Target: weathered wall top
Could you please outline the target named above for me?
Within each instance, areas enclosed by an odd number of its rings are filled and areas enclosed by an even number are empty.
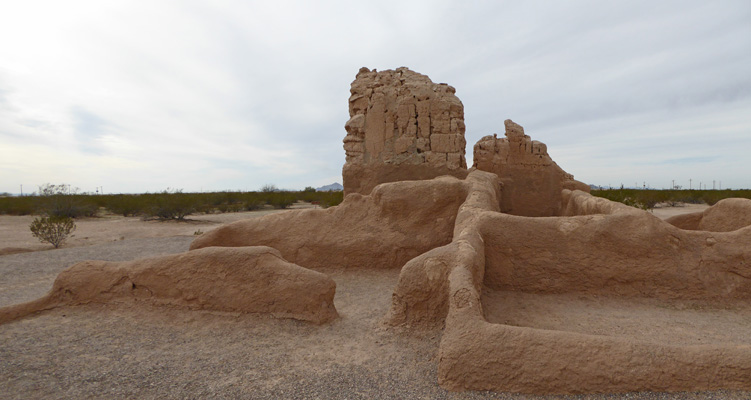
[[[563,189],[590,191],[586,184],[576,181],[572,175],[567,173],[556,164],[548,154],[546,145],[525,135],[523,127],[507,119],[504,124],[506,138],[499,138],[495,135],[488,135],[479,140],[474,147],[474,167],[481,170],[496,173],[504,184],[500,211],[518,215],[531,216],[550,216],[559,215],[561,204],[561,194]]]
[[[403,67],[395,70],[378,71],[361,68],[351,86],[349,102],[350,118],[345,125],[347,133],[344,142],[346,161],[343,172],[345,194],[354,192],[368,194],[376,184],[393,181],[427,179],[442,175],[466,176],[464,112],[462,103],[455,95],[455,89],[447,84],[435,84],[426,76]]]

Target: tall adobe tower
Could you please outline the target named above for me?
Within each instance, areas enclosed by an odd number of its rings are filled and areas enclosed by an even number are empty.
[[[343,183],[345,195],[351,193],[369,194],[376,185],[387,182],[429,179],[443,175],[452,175],[463,179],[467,175],[465,155],[466,142],[464,136],[465,131],[463,105],[455,95],[455,89],[447,84],[435,84],[426,76],[403,67],[395,70],[378,71],[361,68],[351,85],[349,103],[350,118],[345,125],[347,134],[343,141],[346,154],[346,162],[343,168]]]

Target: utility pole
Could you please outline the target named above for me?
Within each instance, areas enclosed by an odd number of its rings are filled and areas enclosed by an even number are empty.
[[[23,186],[21,183],[20,188],[20,195],[23,196]]]
[[[713,190],[717,190],[715,188],[715,180],[713,180]]]
[[[671,190],[674,190],[675,188],[675,180],[672,180]]]
[[[690,184],[689,188],[691,191],[692,187],[692,179],[690,179]]]

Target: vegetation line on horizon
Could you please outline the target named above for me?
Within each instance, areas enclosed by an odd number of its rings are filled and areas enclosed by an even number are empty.
[[[716,190],[712,189],[706,190],[688,189],[614,189],[594,189],[590,191],[592,195],[646,210],[654,208],[657,204],[662,203],[668,204],[673,206],[679,203],[702,204],[714,205],[720,200],[728,198],[744,198],[751,199],[751,189],[735,190],[730,189]]]
[[[0,215],[43,215],[66,216],[71,218],[96,216],[102,209],[124,216],[141,216],[145,218],[184,220],[186,216],[196,213],[204,214],[249,211],[266,208],[281,209],[287,208],[297,201],[304,201],[319,205],[324,208],[340,204],[343,199],[343,192],[318,192],[310,186],[301,191],[281,191],[272,185],[266,185],[259,191],[248,192],[236,191],[193,193],[185,193],[181,190],[167,190],[157,193],[131,194],[79,194],[76,189],[64,184],[58,185],[47,184],[39,188],[41,193],[19,197],[0,197]],[[715,190],[680,189],[614,189],[593,189],[590,194],[642,209],[651,209],[660,203],[674,204],[681,203],[688,203],[713,205],[720,200],[732,197],[751,199],[751,189],[735,190],[731,189]]]
[[[169,189],[156,193],[132,194],[80,194],[77,189],[65,184],[55,185],[47,184],[40,187],[39,193],[20,197],[0,197],[0,215],[44,215],[65,216],[73,218],[82,217],[94,217],[103,209],[113,213],[125,216],[141,216],[145,218],[184,220],[186,216],[196,213],[217,213],[259,210],[265,208],[286,209],[299,200],[318,205],[323,208],[338,205],[343,199],[343,192],[317,192],[312,186],[300,191],[280,191],[272,185],[266,185],[260,192],[221,192],[185,193],[179,189]]]

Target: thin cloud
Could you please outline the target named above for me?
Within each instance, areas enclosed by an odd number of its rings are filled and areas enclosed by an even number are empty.
[[[483,135],[503,132],[503,119],[510,118],[523,125],[530,136],[547,144],[552,156],[565,169],[590,184],[649,179],[664,182],[707,174],[735,187],[751,187],[751,163],[741,149],[751,148],[751,74],[751,6],[745,1],[712,2],[686,1],[607,3],[590,1],[471,4],[385,1],[377,7],[346,2],[138,2],[13,2],[0,17],[0,139],[0,192],[47,182],[65,182],[86,189],[104,185],[111,191],[140,192],[180,187],[187,191],[259,188],[269,182],[288,189],[323,185],[339,179],[344,158],[342,147],[350,84],[360,67],[390,69],[405,66],[455,87],[465,106],[469,162],[473,144]],[[25,161],[40,153],[46,158],[41,164]]]

